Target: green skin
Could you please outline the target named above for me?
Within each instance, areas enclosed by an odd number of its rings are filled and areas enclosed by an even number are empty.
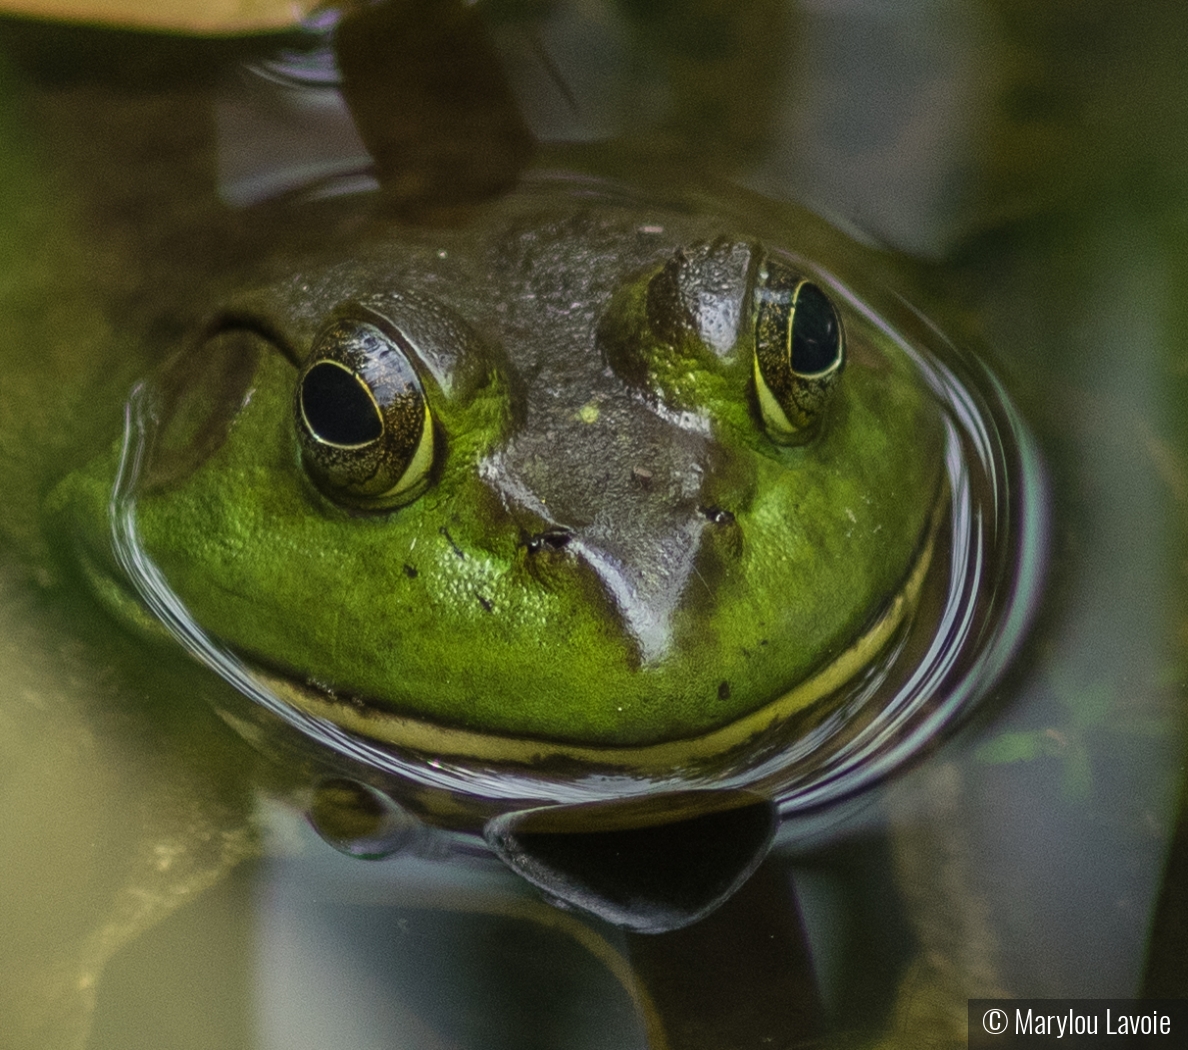
[[[916,562],[942,492],[940,415],[905,355],[839,304],[846,328],[847,364],[818,429],[795,446],[769,438],[754,389],[753,286],[765,245],[720,219],[639,206],[581,204],[525,193],[493,206],[464,228],[428,231],[384,230],[326,249],[320,261],[290,261],[291,276],[244,294],[218,314],[224,355],[206,332],[153,379],[167,421],[135,503],[142,545],[204,629],[247,659],[294,680],[324,685],[379,709],[470,732],[594,747],[630,747],[697,738],[772,703],[853,645],[900,590]],[[434,454],[427,481],[410,501],[389,510],[360,509],[316,487],[302,461],[293,407],[299,369],[328,320],[343,316],[389,325],[406,335],[433,420]],[[94,566],[109,556],[108,508],[118,449],[65,480],[51,502]],[[678,251],[716,240],[719,282],[689,277],[693,306],[648,305],[647,283]],[[564,546],[529,542],[560,527],[570,531]]]

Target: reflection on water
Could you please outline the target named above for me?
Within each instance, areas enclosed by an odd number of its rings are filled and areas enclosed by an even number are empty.
[[[1182,777],[1184,447],[1184,108],[1178,85],[1188,20],[1175,3],[1142,6],[913,3],[755,3],[705,35],[664,5],[622,3],[500,4],[480,4],[527,126],[563,152],[617,138],[616,149],[813,202],[874,239],[934,259],[927,268],[888,258],[886,283],[909,289],[960,345],[990,346],[1047,464],[1053,524],[1049,591],[1021,659],[962,733],[887,787],[830,810],[789,819],[776,844],[798,895],[821,1022],[875,1044],[918,1046],[925,1035],[959,1045],[968,995],[1131,995],[1139,989]],[[168,1046],[492,1046],[490,1023],[561,1047],[665,1046],[641,952],[618,930],[547,908],[510,876],[451,839],[378,866],[334,854],[283,812],[261,811],[266,841],[253,847],[242,784],[257,778],[236,739],[215,723],[194,682],[165,650],[147,667],[138,646],[112,633],[44,549],[35,512],[55,478],[116,435],[122,397],[159,346],[187,329],[187,308],[154,319],[151,300],[185,303],[188,283],[222,271],[252,235],[225,221],[218,200],[253,201],[308,178],[357,170],[359,139],[330,94],[264,118],[237,74],[191,78],[150,100],[151,70],[107,96],[32,53],[26,32],[4,25],[20,59],[7,74],[0,157],[0,307],[7,324],[0,402],[4,532],[0,798],[7,849],[0,861],[0,1020],[24,1048],[81,1046],[96,988],[100,1003],[92,1046],[148,1046],[162,1023],[177,1026]],[[258,848],[266,857],[209,891],[238,861]]]
[[[783,73],[786,98],[775,124],[772,142],[754,181],[777,195],[791,194],[886,245],[918,255],[938,256],[961,227],[969,188],[970,156],[990,120],[996,61],[983,7],[940,0],[911,0],[889,4],[871,0],[842,3],[812,2],[801,5],[795,46]]]
[[[249,1045],[266,1050],[315,1050],[328,1046],[408,1050],[460,1047],[514,1047],[643,1048],[648,1044],[639,1016],[651,1006],[635,1002],[621,936],[611,929],[595,932],[540,902],[498,864],[446,865],[409,859],[384,865],[359,863],[326,850],[287,814],[278,813],[290,850],[245,870],[206,907],[213,928],[203,932],[182,914],[152,934],[158,944],[112,964],[112,998],[100,1007],[92,1046],[117,1048]],[[153,974],[153,958],[185,956],[187,939],[197,936],[209,949],[184,967],[222,1001],[221,1020],[195,1038],[193,1030],[202,1015],[183,999],[179,1010],[146,1015],[141,1005],[147,996],[176,997],[170,983],[181,975]],[[233,959],[234,981],[219,972]]]
[[[1168,348],[1153,309],[1169,288],[1161,260],[1146,235],[1107,228],[1082,241],[1084,280],[1071,302],[1078,314],[1074,327],[1048,333],[1054,346],[1070,348],[1062,377],[1070,386],[1060,441],[1071,454],[1061,496],[1077,513],[1065,551],[1059,598],[1068,611],[1047,631],[1041,665],[979,753],[991,766],[982,774],[990,783],[1005,778],[1007,763],[1020,770],[1008,801],[992,819],[1008,821],[1040,791],[1052,794],[1052,804],[1030,818],[988,864],[988,871],[1012,883],[1012,935],[1005,945],[1028,980],[1043,988],[1076,988],[1086,995],[1105,995],[1112,988],[1135,988],[1141,975],[1146,929],[1138,917],[1149,914],[1167,844],[1155,829],[1164,826],[1173,797],[1179,723],[1174,703],[1177,675],[1170,643],[1179,610],[1174,567],[1180,530],[1159,460],[1180,455],[1166,417],[1160,359]],[[1023,851],[1029,861],[1084,865],[1076,895],[1001,869]],[[1128,858],[1122,864],[1102,863],[1102,855]],[[1046,915],[1041,932],[1033,924]]]

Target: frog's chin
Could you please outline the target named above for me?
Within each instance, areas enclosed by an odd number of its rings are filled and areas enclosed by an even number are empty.
[[[264,686],[291,708],[371,741],[438,760],[525,768],[594,769],[632,776],[666,776],[749,751],[756,739],[767,739],[797,718],[830,706],[821,702],[845,693],[845,687],[889,650],[916,609],[933,557],[938,526],[947,503],[942,500],[903,585],[847,649],[782,694],[737,719],[695,736],[636,745],[594,745],[562,740],[506,735],[453,726],[392,710],[389,706],[271,671],[252,669]]]

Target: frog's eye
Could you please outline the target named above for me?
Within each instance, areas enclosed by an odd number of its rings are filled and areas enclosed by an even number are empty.
[[[303,462],[313,481],[333,500],[382,510],[411,502],[426,489],[433,460],[433,421],[417,374],[401,344],[373,324],[339,319],[326,328],[315,341],[313,352],[298,376],[294,406],[294,415]]]
[[[811,435],[825,410],[845,362],[844,332],[838,312],[826,294],[815,284],[798,275],[786,265],[769,257],[761,264],[754,293],[754,380],[760,410],[770,438],[782,444],[796,443]]]

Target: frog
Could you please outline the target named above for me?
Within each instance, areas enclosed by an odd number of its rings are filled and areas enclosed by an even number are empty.
[[[938,415],[910,361],[821,263],[797,256],[798,235],[716,209],[630,204],[590,206],[588,189],[538,185],[486,210],[465,230],[422,232],[380,222],[362,246],[351,235],[271,268],[295,273],[212,304],[207,322],[128,406],[153,432],[142,450],[130,439],[63,484],[49,506],[98,596],[135,630],[176,638],[146,613],[138,582],[112,560],[113,506],[139,450],[148,464],[131,488],[137,545],[183,598],[189,616],[248,662],[293,709],[432,764],[443,757],[457,767],[528,766],[561,780],[580,772],[678,770],[745,752],[768,728],[830,705],[837,693],[890,648],[916,606],[946,498],[938,464]],[[558,609],[589,609],[587,644],[539,648],[575,670],[571,678],[604,727],[596,732],[576,699],[563,717],[510,724],[485,711],[459,717],[433,700],[435,681],[399,696],[352,681],[350,658],[311,668],[242,632],[261,618],[242,609],[229,621],[200,604],[218,554],[202,521],[184,518],[203,503],[201,479],[245,508],[258,489],[231,454],[243,439],[255,443],[248,411],[269,400],[285,402],[297,441],[265,482],[294,516],[334,513],[343,536],[403,520],[405,559],[390,564],[396,579],[453,581],[416,599],[427,619],[476,654],[485,649],[465,614],[507,618],[508,605],[464,576],[475,564],[511,551]],[[786,681],[766,696],[741,674],[700,672],[717,709],[688,693],[678,721],[611,705],[613,684],[589,689],[611,662],[608,637],[630,654],[623,681],[680,666],[670,656],[693,637],[711,638],[717,621],[768,617],[766,606],[714,606],[709,597],[723,580],[764,591],[762,564],[778,547],[755,548],[751,526],[792,512],[790,489],[759,513],[754,491],[767,491],[784,467],[826,452],[841,464],[868,439],[839,443],[851,412],[874,403],[872,379],[858,379],[866,394],[849,393],[852,379],[880,373],[912,422],[883,439],[885,467],[896,444],[920,457],[907,473],[891,472],[902,507],[917,503],[882,552],[889,571],[851,604],[851,625],[832,638],[814,631],[800,649],[804,673],[767,672]],[[398,344],[415,404],[424,403],[413,454],[387,491],[342,493],[324,447],[341,446],[312,422],[318,383],[349,359],[312,353],[351,340]],[[558,440],[590,457],[600,450],[629,469],[604,518],[561,488],[566,472],[529,466]],[[815,313],[826,331],[827,360],[817,375],[781,381],[755,346],[802,338],[805,319]],[[578,392],[583,374],[557,374],[532,318],[552,322],[602,365],[597,384],[550,416],[541,406]],[[639,539],[657,522],[694,552],[670,590],[638,593],[670,567]],[[430,499],[443,516],[446,490],[472,513],[409,521]],[[849,542],[862,509],[835,486],[841,525]],[[677,490],[680,458],[655,453],[684,445],[683,481],[712,476],[718,488]],[[255,554],[263,578],[287,571],[262,538]],[[487,648],[497,652],[532,636],[523,617]],[[646,511],[656,497],[691,514],[684,526]],[[798,633],[777,626],[755,638],[758,655]],[[500,269],[518,237],[531,266]],[[622,449],[598,427],[629,418]],[[369,576],[368,559],[360,556],[337,579]],[[444,807],[415,799],[435,822],[453,818]],[[300,605],[328,609],[312,581]],[[538,481],[528,510],[513,482]],[[566,274],[573,294],[547,286],[548,274]],[[514,522],[492,555],[497,517]],[[852,494],[865,500],[878,455]],[[354,541],[341,539],[320,549],[346,555]],[[182,561],[196,553],[199,561],[187,586]],[[385,428],[388,408],[368,386]],[[451,394],[472,398],[449,415]],[[325,292],[315,307],[304,298],[316,286]],[[507,587],[523,593],[512,562]],[[621,545],[591,556],[608,536]],[[883,423],[864,408],[873,436]],[[571,561],[582,576],[566,583]],[[671,430],[676,446],[655,439]]]
[[[465,225],[425,229],[381,223],[280,266],[281,277],[232,295],[144,387],[151,425],[132,499],[136,556],[151,563],[195,623],[244,660],[296,709],[385,747],[460,763],[670,774],[744,752],[759,736],[825,703],[889,647],[912,615],[929,566],[945,497],[942,414],[912,359],[806,260],[730,217],[542,181],[489,206]],[[112,490],[129,450],[119,445],[61,483],[50,504],[96,591],[119,616],[144,626],[142,598],[112,562]]]

